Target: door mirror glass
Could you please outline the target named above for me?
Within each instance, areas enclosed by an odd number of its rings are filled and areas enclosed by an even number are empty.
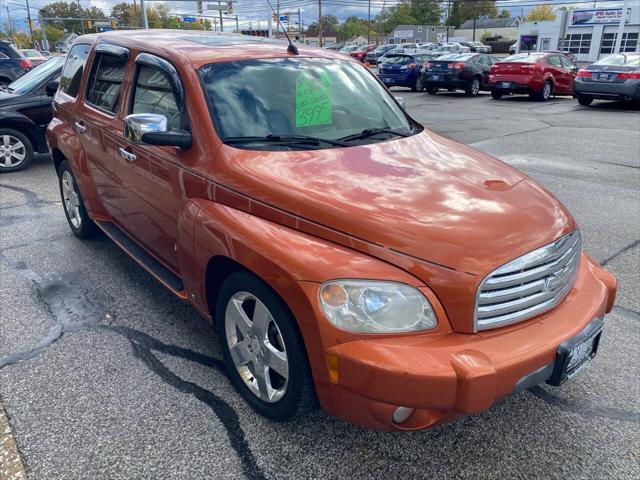
[[[59,81],[53,81],[48,83],[47,83],[45,87],[45,91],[47,96],[54,96],[58,89],[59,85]]]
[[[124,136],[126,140],[133,144],[143,144],[163,146],[175,146],[184,149],[191,147],[191,134],[187,132],[170,132],[166,115],[145,113],[143,114],[132,114],[125,117],[124,130]]]

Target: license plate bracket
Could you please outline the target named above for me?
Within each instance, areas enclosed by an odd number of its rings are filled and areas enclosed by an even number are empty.
[[[553,372],[547,383],[557,386],[572,378],[580,372],[590,361],[597,353],[604,324],[601,318],[595,318],[589,325],[575,336],[564,342],[558,347]]]

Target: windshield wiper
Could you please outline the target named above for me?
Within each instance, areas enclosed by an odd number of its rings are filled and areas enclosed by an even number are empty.
[[[335,146],[340,146],[345,147],[350,146],[349,144],[340,140],[330,140],[317,137],[301,135],[267,135],[265,136],[247,136],[227,137],[222,140],[226,143],[232,144],[253,143],[263,143],[292,144],[298,144],[319,145],[323,143]]]
[[[386,133],[402,137],[407,137],[412,134],[409,132],[404,132],[388,128],[368,128],[355,134],[339,138],[338,140],[346,142],[354,140],[364,139],[382,133]]]

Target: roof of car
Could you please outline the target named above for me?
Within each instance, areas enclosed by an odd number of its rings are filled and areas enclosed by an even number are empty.
[[[75,43],[82,43],[87,41],[114,44],[137,50],[146,51],[171,58],[178,57],[189,62],[196,67],[212,62],[258,58],[273,58],[291,56],[287,52],[287,42],[268,38],[221,32],[170,30],[153,29],[147,30],[114,31],[96,34],[84,35],[78,38]],[[297,45],[300,56],[345,59],[344,55],[335,53],[330,50]]]

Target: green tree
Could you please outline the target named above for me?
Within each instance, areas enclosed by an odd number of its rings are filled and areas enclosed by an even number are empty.
[[[343,23],[339,25],[337,29],[338,35],[338,41],[343,42],[350,38],[360,35],[366,36],[368,31],[367,21],[355,16],[351,16],[346,19]]]
[[[419,24],[426,25],[438,25],[440,22],[441,9],[438,0],[409,0],[413,14],[411,15],[416,19]]]
[[[81,33],[83,24],[86,30],[87,25],[86,21],[74,20],[65,20],[65,18],[106,18],[105,14],[99,7],[81,8],[79,10],[77,2],[70,2],[58,1],[49,4],[41,9],[43,16],[48,17],[60,18],[62,20],[46,20],[47,26],[53,26],[71,32]]]
[[[511,16],[510,10],[504,9],[503,10],[502,9],[498,15],[498,18],[510,18]]]
[[[414,11],[410,5],[405,3],[400,3],[398,5],[388,8],[380,19],[381,25],[381,30],[383,34],[388,34],[392,31],[399,25],[407,24],[408,25],[413,25],[418,24]]]
[[[474,18],[484,17],[495,18],[498,16],[495,0],[453,0],[450,17],[447,23],[450,25],[459,25]]]
[[[323,32],[336,31],[338,26],[339,22],[336,16],[332,15],[322,15],[322,26]],[[317,35],[318,31],[318,22],[312,22],[308,27],[309,34],[313,35]]]
[[[125,26],[138,26],[139,24],[137,15],[135,15],[134,6],[135,5],[124,2],[122,2],[117,4],[112,7],[111,16],[113,18],[117,21],[118,25]],[[140,13],[138,10],[138,16]]]

